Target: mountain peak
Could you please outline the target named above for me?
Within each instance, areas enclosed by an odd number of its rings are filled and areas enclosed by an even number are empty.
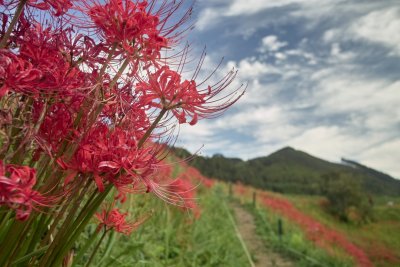
[[[287,146],[283,148],[278,150],[275,152],[273,153],[288,152],[296,152],[297,150],[289,146]]]

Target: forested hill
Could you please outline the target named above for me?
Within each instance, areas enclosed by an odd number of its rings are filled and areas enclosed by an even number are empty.
[[[343,164],[331,163],[290,147],[286,147],[267,156],[253,159],[246,161],[236,158],[227,158],[220,154],[211,157],[195,156],[193,160],[189,161],[189,164],[199,169],[204,175],[226,181],[239,182],[260,188],[285,193],[314,194],[322,194],[330,180],[339,178],[352,179],[356,180],[362,185],[366,192],[373,194],[386,195],[400,195],[400,181],[390,176],[350,160],[343,160]],[[174,153],[181,158],[188,158],[192,156],[189,152],[181,148],[174,148]]]

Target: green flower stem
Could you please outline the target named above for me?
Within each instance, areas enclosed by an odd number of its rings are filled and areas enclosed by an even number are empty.
[[[4,228],[5,225],[9,219],[11,215],[11,211],[7,208],[4,206],[2,206],[0,210],[1,212],[2,213],[3,213],[0,220],[0,234]],[[1,233],[0,235],[1,237]],[[0,240],[1,242],[1,238]]]
[[[110,52],[109,53],[107,58],[103,65],[101,70],[100,71],[99,76],[99,80],[101,81],[106,70],[109,65],[110,61],[111,63],[112,58],[114,55],[118,44],[116,43],[114,43],[112,47]]]
[[[4,240],[7,240],[7,245],[4,245],[4,241],[3,244],[0,248],[0,256],[1,254],[0,261],[0,266],[6,266],[6,264],[8,260],[10,255],[13,251],[15,247],[20,239],[25,227],[25,222],[15,221],[4,238]]]
[[[109,253],[110,254],[114,244],[116,240],[116,233],[115,231],[111,231],[109,235],[109,237],[106,246],[105,251],[106,252],[102,253],[102,259],[101,257],[100,262],[104,262],[105,259],[109,257]]]
[[[11,263],[13,264],[11,265],[15,265],[23,263],[31,259],[31,258],[42,254],[47,250],[49,246],[47,245],[48,246],[40,247],[42,248],[36,250],[32,252],[27,254],[24,256],[18,259]]]
[[[83,198],[86,192],[89,181],[87,181],[86,184],[81,191],[80,194],[77,194],[77,197],[75,197],[74,201],[70,203],[66,203],[70,208],[69,212],[67,216],[56,235],[48,250],[43,258],[41,265],[45,266],[48,260],[51,256],[51,255],[56,253],[62,240],[66,238],[67,235],[68,237],[68,231],[70,224],[71,224],[76,213],[79,208],[80,202]]]
[[[106,235],[107,231],[105,230],[99,241],[93,251],[86,265],[84,266],[89,267],[94,258],[94,257],[96,254],[102,242]]]
[[[41,248],[46,247],[46,251],[49,246],[42,241],[45,239],[41,238],[45,235],[46,231],[48,232],[48,226],[53,218],[51,216],[47,216],[47,214],[43,214],[40,216],[42,216],[39,222],[38,221],[38,226],[34,231],[34,236],[28,248],[25,252],[25,253],[29,253],[34,250],[37,246]],[[30,258],[30,262],[33,264],[36,260],[36,256],[34,256]],[[43,251],[41,254],[45,253]]]
[[[31,107],[33,102],[33,98],[27,98],[24,94],[19,101],[26,104],[22,106],[17,104],[16,103],[17,107],[13,118],[18,118],[18,120],[14,120],[10,128],[9,127],[8,135],[12,141],[11,140],[10,145],[7,150],[4,150],[3,161],[8,161],[12,158],[11,162],[15,164],[22,164],[24,159],[25,158],[19,159],[14,156],[21,149],[24,144],[23,142],[26,137],[22,134],[22,128],[25,118],[20,118],[20,113],[25,114],[30,113],[29,107]],[[13,152],[7,153],[11,148]]]
[[[11,266],[11,265],[14,260],[18,255],[24,248],[26,246],[29,244],[29,241],[25,239],[19,239],[12,251],[11,255],[7,260],[7,262],[6,267]],[[31,215],[29,219],[25,224],[21,234],[20,235],[24,237],[28,237],[29,235],[29,230],[33,228],[34,229],[36,228],[32,227],[31,227],[33,223],[35,220],[35,218]]]
[[[56,227],[60,221],[64,216],[66,209],[67,211],[68,206],[63,202],[67,201],[67,198],[64,198],[62,202],[60,204],[62,207],[60,211],[58,213],[54,220],[51,224],[49,231],[47,232],[45,237],[42,240],[41,245],[43,246],[49,242],[50,240],[51,235],[53,234]]]
[[[8,40],[14,28],[17,23],[27,1],[28,0],[21,0],[18,5],[13,18],[9,26],[0,43],[0,49],[2,49],[6,47]]]
[[[142,138],[140,140],[138,144],[138,148],[141,148],[146,140],[147,140],[152,132],[158,124],[162,118],[166,113],[168,110],[164,108],[163,108],[155,120],[150,127],[146,132]]]
[[[89,248],[94,242],[95,241],[97,236],[98,236],[98,232],[99,231],[95,230],[88,240],[85,243],[83,247],[79,249],[79,253],[74,258],[74,265],[75,267],[76,263],[80,263],[79,262]]]
[[[122,65],[119,69],[117,73],[114,77],[109,86],[111,88],[113,88],[129,64],[131,60],[129,57],[127,58],[126,58]]]
[[[128,66],[130,62],[130,60],[128,57],[123,63],[121,67],[120,67],[118,71],[109,85],[109,88],[113,88],[125,70]],[[94,124],[96,119],[103,109],[105,104],[104,104],[103,100],[97,107],[94,113],[90,114],[89,117],[89,123],[88,125],[89,127]]]
[[[86,209],[85,216],[81,223],[78,225],[74,223],[74,231],[70,232],[69,235],[70,238],[64,242],[62,247],[52,261],[48,264],[42,266],[47,266],[51,267],[60,265],[66,252],[71,248],[92,217],[113,187],[114,185],[110,184],[106,187],[105,191],[100,194],[94,199],[92,204]]]

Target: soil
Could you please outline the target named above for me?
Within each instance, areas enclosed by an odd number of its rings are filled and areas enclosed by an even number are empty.
[[[290,267],[295,266],[293,263],[279,254],[266,247],[261,238],[257,233],[254,218],[252,214],[250,213],[237,203],[233,203],[232,207],[235,213],[235,216],[237,227],[254,261],[255,267]]]

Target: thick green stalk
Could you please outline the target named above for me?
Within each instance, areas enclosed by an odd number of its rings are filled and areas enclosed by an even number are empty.
[[[49,220],[48,216],[45,214],[41,214],[39,219],[34,229],[34,233],[31,235],[29,245],[24,253],[28,252],[33,251],[37,244],[39,244],[40,240],[44,233],[47,228],[47,220]]]
[[[7,261],[8,261],[10,255],[13,251],[15,247],[20,239],[25,227],[25,222],[23,222],[15,221],[12,226],[9,230],[4,239],[4,240],[8,240],[6,244],[3,242],[0,248],[0,256],[1,254],[0,261],[0,266],[5,266]]]
[[[63,202],[67,201],[67,200],[66,196],[60,204],[62,207],[55,218],[51,224],[50,228],[46,234],[46,236],[42,239],[41,244],[43,246],[49,242],[52,235],[57,226],[60,221],[64,216],[66,209],[67,211],[68,206]]]
[[[81,190],[80,194],[78,194],[74,200],[68,207],[70,207],[69,213],[68,215],[61,226],[59,231],[56,235],[54,239],[44,257],[41,264],[44,266],[48,263],[47,262],[51,256],[52,255],[56,253],[63,239],[67,237],[69,233],[68,232],[69,228],[78,209],[81,201],[85,194],[87,189],[86,187],[89,183],[88,181],[82,190]]]
[[[13,249],[11,256],[7,259],[8,263],[7,261],[6,267],[11,266],[11,265],[14,260],[21,252],[21,250],[24,250],[29,243],[29,238],[32,237],[32,232],[30,235],[29,232],[31,229],[35,229],[35,227],[32,227],[32,224],[34,224],[35,218],[34,219],[32,215],[24,227],[23,232],[22,230],[21,236],[25,237],[24,239],[20,239],[19,241]]]
[[[96,197],[91,205],[87,208],[87,212],[85,212],[85,216],[79,226],[74,223],[75,228],[74,231],[69,233],[69,239],[64,242],[62,248],[60,248],[56,256],[54,256],[52,261],[48,262],[48,264],[42,266],[47,266],[51,267],[60,265],[65,254],[73,245],[92,217],[106,197],[111,190],[114,185],[110,184],[106,187],[105,191],[100,194]]]
[[[2,214],[0,221],[0,231],[3,230],[4,226],[7,222],[10,217],[12,212],[9,209],[8,211],[8,207],[2,206],[0,210],[1,213],[5,213],[3,214]]]
[[[1,245],[4,241],[6,236],[13,224],[14,220],[11,220],[10,218],[14,212],[13,211],[9,211],[6,215],[2,222],[0,226],[0,243]]]
[[[20,99],[20,103],[26,103],[23,106],[16,104],[17,106],[13,119],[17,118],[20,120],[14,120],[8,132],[8,136],[10,137],[11,142],[7,150],[4,150],[4,161],[8,161],[12,158],[11,162],[15,164],[22,164],[25,157],[20,157],[19,161],[17,156],[16,158],[17,151],[18,152],[21,150],[26,142],[25,139],[28,137],[23,135],[22,129],[23,122],[27,118],[20,117],[20,113],[25,114],[30,113],[29,106],[30,108],[33,102],[33,98],[27,98],[24,94]],[[12,148],[12,152],[7,152]],[[24,154],[22,150],[19,154]]]

